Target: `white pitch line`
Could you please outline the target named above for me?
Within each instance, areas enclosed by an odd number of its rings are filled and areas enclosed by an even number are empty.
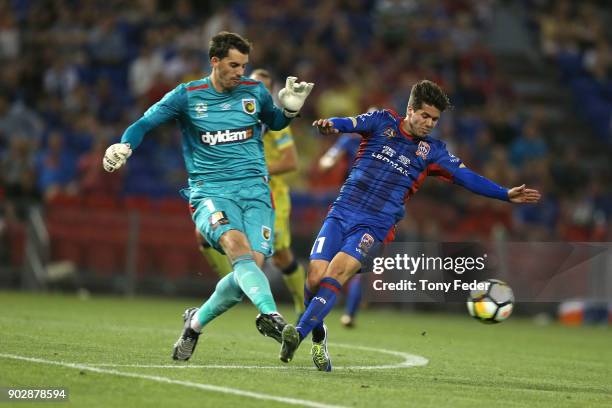
[[[366,370],[393,369],[423,366],[430,362],[426,358],[408,353],[378,348],[368,347],[346,344],[332,343],[333,346],[387,354],[400,357],[404,359],[404,361],[394,364],[366,366],[334,366],[333,370]],[[91,363],[90,366],[103,367],[149,368],[197,369],[199,368],[214,369],[260,369],[283,370],[294,368],[307,369],[316,369],[313,367],[278,365],[274,366],[244,365],[192,364],[162,364],[158,365],[152,364],[123,364],[103,363],[99,364]]]
[[[177,380],[165,377],[126,372],[109,369],[99,368],[77,363],[70,363],[23,356],[10,354],[0,353],[0,357],[43,364],[54,365],[99,373],[104,374],[142,379],[163,383],[179,385],[209,391],[263,400],[274,401],[288,404],[297,405],[315,408],[345,408],[341,406],[332,405],[311,401],[252,392],[234,388],[194,382]]]

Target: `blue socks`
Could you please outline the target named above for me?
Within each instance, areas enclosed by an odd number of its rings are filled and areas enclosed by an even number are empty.
[[[325,336],[325,332],[323,328],[323,322],[320,322],[320,324],[314,327],[312,331],[312,338],[313,342],[319,342],[323,341]],[[306,285],[304,287],[304,304],[307,309],[312,299],[313,295]]]
[[[325,277],[320,281],[318,293],[312,297],[306,310],[296,327],[301,339],[304,339],[314,328],[318,326],[322,328],[323,320],[332,309],[336,301],[337,295],[342,287],[337,280],[329,277]],[[307,298],[310,298],[311,293],[305,287],[305,304]]]

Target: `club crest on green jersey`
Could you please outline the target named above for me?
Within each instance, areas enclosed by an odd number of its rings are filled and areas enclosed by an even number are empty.
[[[255,99],[251,98],[246,98],[242,99],[242,105],[244,112],[251,115],[255,113],[256,109],[256,104]]]

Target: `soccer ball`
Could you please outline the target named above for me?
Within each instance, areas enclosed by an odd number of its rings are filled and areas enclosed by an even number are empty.
[[[487,290],[472,290],[467,301],[467,307],[471,316],[483,323],[487,323],[491,324],[501,322],[507,319],[511,314],[513,309],[514,297],[512,289],[504,282],[496,279],[488,279],[482,283],[488,283]]]

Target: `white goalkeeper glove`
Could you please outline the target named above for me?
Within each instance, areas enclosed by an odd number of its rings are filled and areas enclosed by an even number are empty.
[[[121,167],[126,163],[127,159],[131,156],[132,152],[130,145],[126,143],[118,143],[112,145],[108,147],[105,153],[103,160],[103,166],[105,171],[109,172],[113,172]]]
[[[314,86],[314,83],[308,83],[304,82],[296,83],[297,78],[292,76],[286,78],[286,86],[278,92],[279,102],[283,109],[285,116],[290,117],[296,117]]]

